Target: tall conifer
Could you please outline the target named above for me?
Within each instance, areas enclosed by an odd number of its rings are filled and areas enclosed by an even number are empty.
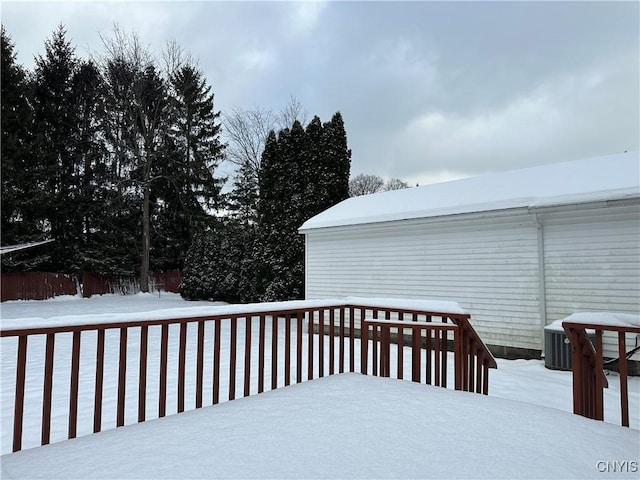
[[[45,43],[45,55],[36,57],[34,103],[35,125],[35,144],[38,154],[34,160],[39,164],[42,183],[40,194],[34,200],[40,207],[50,228],[50,234],[55,240],[51,260],[41,267],[63,272],[72,271],[82,231],[82,226],[78,214],[80,207],[80,187],[81,167],[74,153],[74,146],[71,140],[77,136],[78,120],[76,107],[74,100],[73,81],[78,61],[76,57],[74,48],[66,37],[66,30],[61,25]]]
[[[1,136],[1,150],[2,203],[1,244],[5,245],[40,239],[44,232],[38,226],[37,213],[32,202],[28,201],[36,194],[38,186],[35,175],[31,147],[32,121],[33,115],[29,98],[30,90],[25,70],[17,62],[13,43],[2,25],[1,32],[1,70],[0,74],[1,100],[0,104]]]

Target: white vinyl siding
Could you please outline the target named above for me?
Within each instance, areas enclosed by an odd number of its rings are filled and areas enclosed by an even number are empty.
[[[307,280],[306,291],[308,299],[348,296],[423,298],[456,301],[472,315],[472,322],[486,343],[532,349],[541,349],[541,336],[540,332],[537,229],[528,216],[523,218],[471,220],[466,222],[409,221],[315,230],[307,233]]]
[[[637,199],[620,204],[576,205],[572,207],[543,209],[534,216],[528,211],[514,211],[507,215],[483,216],[465,215],[316,229],[307,232],[306,274],[306,294],[309,299],[350,296],[423,298],[456,301],[472,315],[472,322],[487,344],[542,350],[543,333],[540,294],[543,287],[547,324],[576,312],[601,311],[640,313],[640,208]],[[605,336],[605,355],[615,356],[613,337]],[[636,336],[627,336],[627,349],[636,345]],[[538,221],[542,226],[542,245],[538,245]],[[543,262],[538,262],[539,251],[544,254]],[[540,263],[544,264],[544,272],[539,272]],[[539,273],[545,273],[541,282]]]
[[[568,218],[566,214],[553,216],[547,219],[544,229],[545,279],[547,322],[566,317],[574,312],[597,311],[640,313],[640,212],[637,206],[618,209],[607,212],[599,210]],[[605,355],[617,357],[617,346],[611,334],[605,337]],[[636,339],[629,336],[627,348],[634,346]]]

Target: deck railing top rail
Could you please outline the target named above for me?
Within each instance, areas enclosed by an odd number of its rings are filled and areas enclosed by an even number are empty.
[[[471,339],[487,360],[490,368],[498,368],[495,359],[488,348],[470,324],[470,316],[455,302],[423,300],[407,300],[391,298],[372,298],[348,297],[344,299],[301,300],[208,307],[189,307],[187,316],[183,316],[187,311],[181,308],[147,312],[136,312],[126,315],[131,320],[121,321],[122,314],[96,314],[97,321],[87,322],[85,317],[79,317],[77,321],[67,316],[63,317],[23,319],[7,319],[0,322],[0,337],[69,332],[77,332],[91,330],[103,330],[115,328],[132,327],[198,322],[205,320],[236,318],[245,318],[249,316],[279,316],[309,313],[319,308],[336,309],[372,310],[413,316],[413,322],[422,317],[429,322],[432,317],[439,317],[444,322],[451,322],[460,326],[466,336]]]
[[[194,322],[205,320],[264,315],[282,315],[309,312],[318,308],[343,308],[387,310],[400,313],[456,319],[469,319],[470,315],[460,308],[457,303],[423,300],[408,300],[405,304],[402,299],[375,299],[352,297],[341,299],[313,300],[295,300],[291,301],[225,305],[212,307],[208,306],[169,309],[149,312],[134,312],[126,315],[130,320],[122,322],[122,314],[97,314],[93,317],[97,321],[87,322],[85,315],[76,320],[69,316],[48,318],[4,319],[0,323],[0,335],[4,337],[31,333],[35,330],[52,329],[52,332],[89,330],[99,328],[115,328],[122,326],[161,325],[165,323]]]
[[[598,324],[591,323],[573,322],[566,321],[562,323],[562,324],[566,331],[567,328],[574,329],[583,329],[593,331],[609,331],[618,332],[633,333],[640,334],[640,326],[636,326],[628,324],[624,325]]]
[[[445,318],[442,323],[429,322],[388,320],[374,319],[364,319],[369,324],[378,326],[382,325],[400,328],[410,328],[415,327],[424,328],[425,324],[429,329],[444,329],[453,330],[458,328],[458,326],[447,318]]]

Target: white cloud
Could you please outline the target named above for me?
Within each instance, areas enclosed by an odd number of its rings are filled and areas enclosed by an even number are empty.
[[[276,61],[276,56],[272,49],[265,48],[261,48],[254,46],[242,51],[239,55],[239,60],[242,67],[247,70],[262,70],[272,65]]]
[[[413,118],[389,140],[388,151],[395,151],[393,167],[397,175],[412,179],[432,178],[455,165],[456,174],[467,175],[489,170],[504,170],[523,166],[639,149],[638,93],[632,99],[628,95],[635,82],[637,91],[638,74],[633,74],[634,64],[625,54],[617,59],[612,59],[610,64],[593,66],[588,69],[557,77],[540,84],[525,95],[511,99],[504,107],[472,114],[456,113],[444,111],[427,111]]]
[[[299,1],[291,4],[291,10],[288,19],[289,30],[295,34],[308,34],[315,28],[322,14],[326,7],[326,2],[319,0],[309,0],[305,1]]]
[[[350,147],[353,151],[352,170],[426,184],[432,178],[442,179],[639,148],[639,96],[638,3],[626,2],[178,2],[2,2],[2,22],[15,42],[20,62],[32,69],[32,54],[43,53],[43,42],[62,21],[80,57],[90,49],[101,51],[98,33],[108,34],[115,20],[126,31],[136,31],[143,42],[159,53],[167,39],[174,39],[197,58],[215,91],[217,108],[260,106],[277,111],[294,94],[309,112],[327,120],[337,109],[343,113]]]

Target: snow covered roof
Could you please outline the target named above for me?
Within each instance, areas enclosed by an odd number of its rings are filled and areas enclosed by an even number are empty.
[[[612,200],[640,197],[640,152],[625,153],[539,166],[485,175],[418,187],[350,198],[313,217],[302,225],[300,232],[322,228],[441,216],[468,213],[495,211],[516,208],[529,208]]]

